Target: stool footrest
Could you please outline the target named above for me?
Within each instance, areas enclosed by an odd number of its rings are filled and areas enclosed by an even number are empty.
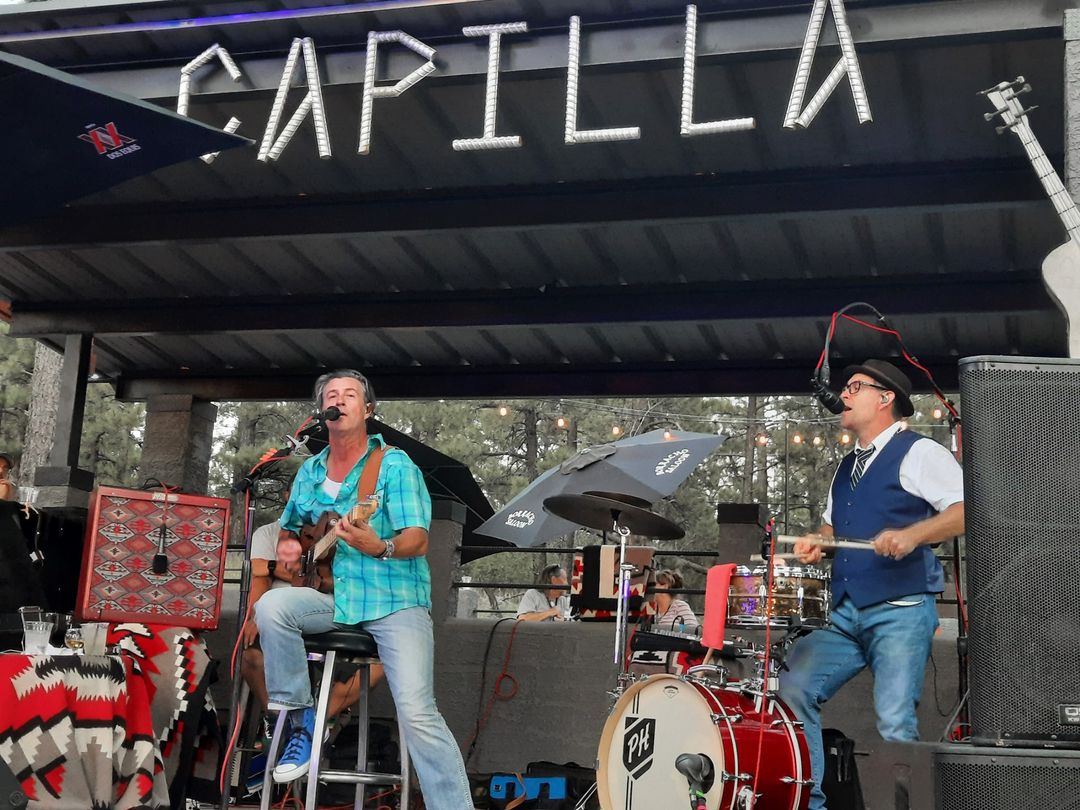
[[[378,785],[401,784],[402,780],[400,775],[396,774],[366,773],[358,773],[350,771],[334,770],[319,770],[318,777],[320,783],[338,783],[357,784]]]

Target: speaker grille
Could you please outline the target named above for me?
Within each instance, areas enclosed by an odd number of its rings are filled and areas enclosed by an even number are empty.
[[[1070,752],[1059,752],[1052,759],[1037,751],[1027,755],[1019,752],[1010,751],[985,754],[935,754],[935,795],[937,810],[1080,810],[1080,759]]]
[[[1075,640],[1080,601],[1080,362],[1023,358],[972,358],[961,361],[967,539],[967,578],[970,624],[970,668],[972,736],[978,740],[1007,741],[1028,739],[1080,743],[1080,727],[1060,723],[1064,706],[1080,706],[1080,649]]]

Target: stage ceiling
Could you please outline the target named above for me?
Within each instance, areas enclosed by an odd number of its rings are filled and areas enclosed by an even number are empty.
[[[1066,321],[1041,285],[1039,264],[1066,236],[1015,138],[982,119],[991,108],[976,91],[1021,74],[1033,85],[1031,124],[1057,167],[1063,152],[1063,10],[1076,3],[1023,0],[847,3],[873,120],[860,126],[845,79],[805,131],[782,128],[811,3],[700,2],[695,121],[753,116],[755,130],[684,138],[679,131],[686,3],[667,0],[460,0],[456,2],[86,2],[50,1],[0,9],[0,48],[175,109],[182,66],[215,42],[228,49],[243,73],[237,83],[216,63],[195,73],[189,114],[217,126],[238,117],[240,134],[261,140],[293,37],[311,37],[317,53],[332,157],[320,159],[310,117],[275,162],[256,160],[258,145],[171,167],[79,201],[52,215],[20,222],[9,211],[0,230],[0,294],[12,307],[12,334],[61,343],[64,333],[94,333],[97,373],[113,380],[124,399],[176,392],[218,399],[305,398],[313,377],[328,367],[363,366],[388,398],[420,398],[782,393],[805,391],[833,310],[855,300],[875,305],[947,387],[956,384],[956,358],[976,354],[1064,355]],[[401,29],[436,49],[436,71],[398,97],[375,100],[370,154],[358,154],[367,33]],[[462,36],[462,26],[527,21],[530,32],[503,37],[497,133],[523,137],[519,149],[457,153],[453,139],[479,137],[483,126],[487,38]],[[569,17],[583,18],[578,129],[639,126],[640,141],[564,144]],[[834,342],[846,359],[893,351],[892,345],[847,324]],[[398,44],[382,44],[378,77],[399,80],[424,61]],[[838,58],[833,24],[827,17],[808,98]],[[297,85],[289,94],[283,124],[306,92]]]

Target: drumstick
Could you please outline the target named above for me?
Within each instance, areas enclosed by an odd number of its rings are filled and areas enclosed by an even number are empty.
[[[871,540],[861,541],[818,536],[808,536],[804,537],[783,535],[776,535],[776,542],[791,545],[801,542],[805,542],[826,548],[838,548],[864,550],[874,550]]]

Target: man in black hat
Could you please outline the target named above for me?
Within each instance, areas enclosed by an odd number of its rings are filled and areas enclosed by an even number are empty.
[[[963,480],[959,464],[941,444],[906,429],[900,420],[913,414],[910,379],[891,363],[868,359],[864,364],[844,369],[846,384],[840,395],[845,407],[839,423],[858,437],[854,450],[843,459],[835,472],[819,535],[867,541],[867,549],[838,549],[832,569],[832,623],[797,642],[787,661],[789,669],[780,675],[780,694],[804,723],[814,780],[809,808],[815,810],[826,807],[820,784],[825,770],[819,710],[844,684],[868,666],[873,671],[877,727],[884,740],[918,740],[916,711],[934,633],[938,625],[935,595],[944,589],[943,569],[929,547],[960,534],[964,531]],[[802,563],[815,564],[823,557],[819,538],[807,537],[794,548]]]

